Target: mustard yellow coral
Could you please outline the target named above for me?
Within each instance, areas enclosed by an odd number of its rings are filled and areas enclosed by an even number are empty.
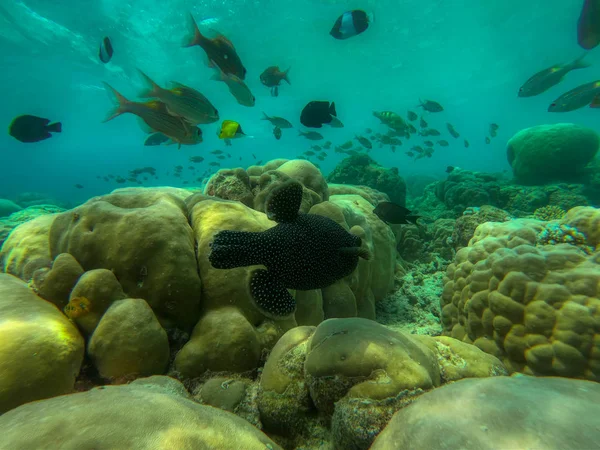
[[[556,220],[560,220],[565,216],[566,212],[561,207],[554,205],[548,205],[548,206],[537,208],[534,212],[533,216],[535,219],[547,221]]]
[[[600,380],[600,354],[598,347],[600,340],[600,252],[588,254],[576,245],[566,244],[536,246],[537,236],[540,231],[540,221],[516,220],[508,223],[489,223],[479,226],[470,245],[457,252],[454,262],[448,268],[441,304],[444,334],[476,345],[483,350],[500,358],[510,370],[538,375],[553,375]],[[582,223],[593,222],[592,217],[600,217],[588,209],[584,211],[570,211],[566,217],[578,217]]]

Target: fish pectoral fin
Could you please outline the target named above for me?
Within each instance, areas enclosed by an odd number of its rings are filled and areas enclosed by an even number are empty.
[[[295,313],[296,303],[282,282],[271,271],[263,269],[256,269],[250,273],[249,282],[249,287],[252,300],[261,313],[268,317],[276,319],[280,319],[288,317]]]
[[[303,194],[303,189],[302,184],[295,180],[289,180],[274,188],[266,202],[265,210],[269,219],[273,220],[279,223],[284,222],[291,222],[296,219],[301,205]]]

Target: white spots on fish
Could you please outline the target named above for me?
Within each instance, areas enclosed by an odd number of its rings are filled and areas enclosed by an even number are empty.
[[[217,234],[209,259],[214,268],[231,268],[262,264],[268,269],[255,269],[250,280],[250,290],[254,302],[264,314],[279,318],[293,314],[296,302],[286,289],[308,290],[323,288],[348,275],[356,268],[360,254],[361,239],[347,231],[332,219],[317,215],[298,213],[302,199],[303,185],[294,181],[288,181],[274,189],[265,209],[279,222],[276,226],[259,233],[232,231],[222,231]]]

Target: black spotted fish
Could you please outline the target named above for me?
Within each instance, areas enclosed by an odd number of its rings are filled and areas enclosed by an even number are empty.
[[[255,304],[264,315],[274,318],[284,318],[294,314],[296,305],[295,300],[286,289],[308,290],[324,288],[352,273],[357,266],[359,258],[368,259],[370,254],[362,245],[361,238],[350,233],[330,218],[317,215],[299,213],[303,192],[302,184],[294,180],[289,180],[273,190],[267,202],[266,210],[269,218],[277,222],[276,226],[262,232],[232,231],[228,230],[217,232],[211,245],[211,252],[208,258],[213,267],[219,269],[228,269],[253,265],[264,265],[267,269],[256,269],[250,274],[249,287],[251,296]]]

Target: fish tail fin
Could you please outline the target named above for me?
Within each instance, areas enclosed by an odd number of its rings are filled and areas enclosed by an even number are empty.
[[[46,126],[47,131],[56,132],[60,133],[62,130],[62,124],[61,122],[57,122],[47,125],[47,128]]]
[[[332,102],[329,108],[329,113],[334,116],[337,116],[337,113],[335,107],[335,102]]]
[[[304,133],[300,130],[298,130],[298,136],[304,136]]]
[[[211,80],[218,81],[224,81],[226,80],[226,76],[224,73],[224,72],[219,69],[211,76]]]
[[[221,269],[228,269],[261,264],[262,240],[261,233],[240,231],[225,230],[217,233],[210,245],[211,251],[208,257],[209,261],[214,268]]]
[[[189,15],[189,34],[185,37],[181,47],[190,47],[196,45],[200,45],[205,38],[201,33],[193,16],[190,12]]]
[[[104,82],[105,89],[113,96],[114,108],[109,113],[106,117],[103,122],[106,122],[124,113],[130,112],[129,106],[130,106],[132,102],[126,98],[115,89],[107,83]]]
[[[288,69],[284,71],[284,75],[283,78],[290,86],[291,84],[291,83],[288,77],[289,72],[291,68],[290,66]]]
[[[263,116],[262,120],[270,120],[270,117],[264,112],[262,112]]]
[[[364,246],[363,246],[359,248],[357,253],[358,257],[368,261],[371,260],[372,256],[372,255],[368,248]]]
[[[147,98],[154,97],[158,97],[163,89],[155,83],[149,76],[139,69],[137,69],[142,78],[143,78],[146,85],[143,90],[139,93],[139,97],[143,97]]]
[[[575,60],[569,64],[571,70],[586,68],[591,66],[591,63],[584,61],[585,56],[586,58],[587,52],[585,52],[579,57]]]

